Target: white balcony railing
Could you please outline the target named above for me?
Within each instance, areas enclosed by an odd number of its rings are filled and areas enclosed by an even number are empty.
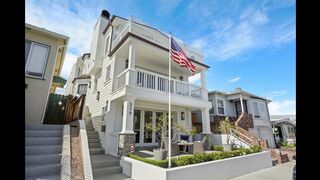
[[[169,44],[168,37],[165,35],[156,30],[142,25],[134,22],[128,22],[119,32],[117,36],[116,35],[112,43],[112,49],[122,40],[125,35],[129,32],[161,46],[165,48],[169,48]],[[190,58],[200,62],[203,62],[203,57],[201,52],[197,49],[186,44],[183,44],[179,43],[184,51],[185,51],[186,55]]]
[[[117,76],[117,89],[119,89],[125,86],[126,84],[142,88],[151,89],[160,92],[169,92],[169,77],[165,76],[145,70],[139,69],[135,70],[137,71],[127,69],[121,73]],[[182,81],[174,79],[171,79],[171,93],[178,95],[193,97],[202,99],[203,90],[202,90],[200,86],[199,86]]]

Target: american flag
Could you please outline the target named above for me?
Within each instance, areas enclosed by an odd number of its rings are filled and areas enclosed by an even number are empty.
[[[187,67],[191,72],[193,76],[196,70],[195,67],[188,58],[185,53],[175,40],[171,37],[171,46],[170,53],[172,60],[178,64],[182,67]]]

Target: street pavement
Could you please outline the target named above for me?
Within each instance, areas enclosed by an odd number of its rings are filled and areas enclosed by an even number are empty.
[[[257,171],[256,171],[252,173],[233,178],[230,180],[292,180],[292,174],[293,168],[296,163],[295,159],[294,161],[289,162],[275,166]]]

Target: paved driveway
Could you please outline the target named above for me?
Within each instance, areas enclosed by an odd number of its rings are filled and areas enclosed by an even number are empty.
[[[230,179],[233,180],[292,180],[292,174],[293,168],[296,162],[294,161],[290,161],[292,162],[289,162],[275,166],[273,166],[273,167],[261,170],[248,174],[234,178]]]

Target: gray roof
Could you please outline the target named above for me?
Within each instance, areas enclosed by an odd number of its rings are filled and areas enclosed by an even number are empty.
[[[224,92],[216,90],[214,90],[207,93],[210,94],[216,93],[220,94],[227,95],[239,94],[243,94],[256,98],[264,100],[268,102],[269,103],[272,101],[263,97],[258,96],[251,93],[245,91],[240,88],[237,88],[233,91],[228,92]]]

